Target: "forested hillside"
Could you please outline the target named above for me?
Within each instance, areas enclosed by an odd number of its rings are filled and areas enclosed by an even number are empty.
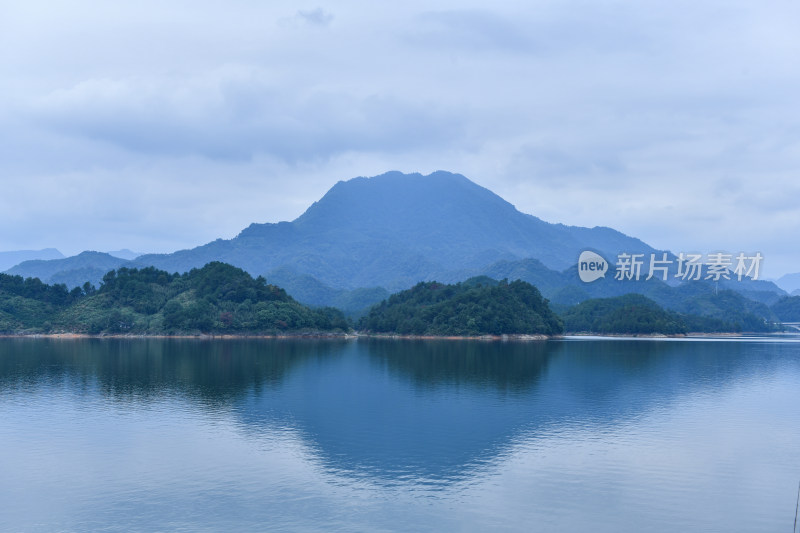
[[[68,291],[65,285],[48,285],[35,278],[24,279],[20,276],[15,276],[0,274],[0,333],[9,333],[21,331],[51,331],[53,319],[70,305],[85,296],[82,289],[78,288]]]
[[[48,286],[36,280],[4,275],[0,279],[0,313],[0,331],[7,333],[18,332],[46,332],[166,334],[227,333],[277,334],[281,333],[346,331],[349,325],[341,312],[332,308],[311,309],[298,303],[282,289],[269,284],[261,277],[255,279],[241,269],[222,263],[215,262],[183,274],[172,274],[150,267],[142,269],[121,268],[106,273],[98,290],[89,284],[68,292],[63,285]]]
[[[664,309],[651,299],[638,294],[629,294],[617,297],[586,300],[561,312],[566,332],[575,333],[620,334],[675,334],[713,332],[769,332],[777,327],[758,316],[748,312],[739,307],[739,301],[727,291],[713,298],[704,296],[691,308],[698,309],[706,308],[711,312],[702,315],[695,313],[682,313]]]
[[[785,297],[774,304],[771,308],[780,320],[786,322],[800,322],[800,296],[792,296],[788,297]]]
[[[351,325],[341,310],[331,307],[310,308],[297,302],[283,289],[269,283],[262,277],[253,278],[243,270],[225,263],[213,262],[184,274],[172,274],[150,267],[139,269],[119,268],[103,275],[99,289],[88,283],[70,290],[63,284],[47,285],[38,279],[0,274],[0,333],[175,334],[297,334],[347,331]],[[778,320],[800,322],[800,297],[785,297],[769,307],[729,290],[711,290],[700,284],[662,288],[658,302],[639,294],[589,299],[571,307],[550,304],[534,286],[524,281],[496,281],[483,275],[457,284],[422,282],[408,290],[389,296],[360,319],[356,328],[366,333],[457,336],[520,334],[560,335],[561,331],[606,334],[677,334],[697,332],[769,332],[780,328]]]
[[[368,332],[416,335],[473,335],[532,334],[556,335],[562,332],[561,322],[535,287],[523,281],[499,282],[486,278],[477,278],[461,283],[450,285],[433,282],[419,283],[411,289],[397,293],[371,309],[359,322],[358,329]]]

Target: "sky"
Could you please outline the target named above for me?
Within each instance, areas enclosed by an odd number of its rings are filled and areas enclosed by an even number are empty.
[[[460,173],[513,203],[519,210],[552,222],[585,226],[609,226],[672,252],[762,252],[764,276],[800,271],[800,31],[800,4],[795,0],[614,1],[544,0],[481,2],[405,2],[158,1],[0,1],[0,251],[56,247],[68,256],[87,249],[168,252],[234,236],[251,223],[293,220],[338,181],[395,170],[428,173],[440,169]]]

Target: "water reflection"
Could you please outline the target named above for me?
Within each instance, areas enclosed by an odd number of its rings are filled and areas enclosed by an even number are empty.
[[[800,343],[586,340],[521,343],[367,340],[352,341],[198,340],[75,340],[1,339],[0,344],[0,472],[0,500],[7,504],[0,516],[0,530],[119,529],[254,530],[530,530],[530,523],[551,531],[686,530],[774,530],[785,499],[793,506],[799,467],[795,457],[800,441]]]
[[[666,405],[696,389],[706,394],[768,367],[798,348],[794,346],[775,344],[608,341],[567,341],[523,343],[375,340],[345,341],[228,340],[220,341],[139,339],[127,340],[41,340],[17,339],[0,342],[0,390],[64,380],[88,394],[99,394],[119,402],[139,401],[173,395],[192,400],[198,408],[229,412],[244,433],[254,435],[279,427],[296,429],[326,468],[376,477],[386,483],[426,480],[444,485],[458,480],[503,455],[521,434],[533,440],[565,425],[591,427],[598,431]]]
[[[253,340],[135,339],[3,339],[0,343],[0,390],[7,387],[66,379],[84,386],[96,385],[103,394],[116,399],[156,397],[165,393],[186,395],[211,405],[228,403],[249,393],[279,385],[288,372],[312,358],[331,358],[341,351],[342,341],[295,340],[291,341],[263,339]]]
[[[529,390],[539,378],[546,367],[549,359],[557,351],[557,345],[550,342],[496,342],[436,340],[432,341],[414,340],[390,340],[371,339],[359,342],[364,352],[378,367],[411,380],[419,387],[454,386],[465,386],[494,389],[510,392],[523,392]]]
[[[378,477],[387,482],[428,480],[433,483],[445,483],[460,479],[476,465],[492,460],[531,416],[525,400],[546,367],[554,346],[547,343],[514,344],[393,341],[373,341],[349,344],[336,362],[318,361],[313,365],[305,365],[287,379],[280,389],[250,395],[239,411],[245,427],[268,427],[279,417],[282,423],[292,423],[318,451],[318,456],[327,468]],[[518,408],[511,408],[509,402],[518,404]]]

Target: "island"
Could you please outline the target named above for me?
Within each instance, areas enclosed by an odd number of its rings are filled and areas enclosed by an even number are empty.
[[[409,289],[395,294],[374,307],[358,321],[357,329],[366,333],[420,336],[478,336],[527,335],[554,336],[563,333],[562,321],[552,310],[537,288],[524,281],[496,281],[482,275],[457,284],[444,284],[436,282],[422,282]]]

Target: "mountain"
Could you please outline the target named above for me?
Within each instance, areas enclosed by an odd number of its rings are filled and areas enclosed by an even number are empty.
[[[421,281],[457,283],[475,276],[525,281],[536,286],[546,298],[559,305],[573,305],[587,299],[616,297],[631,292],[640,293],[671,310],[681,298],[673,296],[674,267],[669,281],[617,281],[613,275],[615,260],[620,252],[645,254],[642,271],[646,276],[649,254],[660,253],[639,240],[605,227],[584,228],[550,223],[517,210],[512,204],[459,174],[440,171],[426,176],[393,172],[370,178],[361,177],[338,183],[293,222],[252,224],[231,240],[220,239],[198,247],[169,254],[147,254],[128,262],[104,253],[86,252],[69,259],[21,263],[8,272],[74,287],[89,281],[97,285],[106,271],[123,266],[141,268],[151,266],[173,273],[190,271],[215,260],[231,264],[282,287],[304,305],[338,307],[354,318],[391,293],[410,288]],[[763,304],[760,314],[768,318],[770,306],[786,294],[773,283],[764,281],[723,281],[713,288],[704,283],[701,292],[731,289]],[[579,280],[576,263],[581,250],[590,249],[605,257],[611,270],[606,277],[587,284]]]
[[[559,289],[569,283],[584,284],[577,279],[577,273],[572,279],[564,272],[560,272],[546,267],[539,259],[527,258],[519,260],[500,260],[482,268],[466,272],[453,272],[453,277],[441,280],[451,283],[461,281],[470,277],[479,276],[485,276],[497,280],[505,279],[512,280],[521,280],[536,286],[548,299]]]
[[[351,290],[341,289],[335,289],[323,284],[311,276],[296,273],[288,268],[279,268],[268,273],[266,277],[273,284],[279,286],[285,290],[301,303],[318,307],[333,307],[341,310],[349,317],[357,319],[372,306],[389,297],[390,293],[382,287],[360,288]]]
[[[752,300],[763,303],[770,306],[788,294],[772,281],[762,280],[754,280],[745,278],[740,281],[734,278],[730,280],[724,280],[720,281],[719,287],[737,292],[742,295]]]
[[[105,252],[112,256],[115,257],[127,260],[132,260],[144,254],[136,252],[126,249],[121,249],[119,250]]]
[[[534,257],[550,269],[561,270],[575,263],[581,250],[588,248],[613,256],[622,251],[648,254],[655,251],[643,242],[609,228],[581,228],[549,223],[518,211],[513,205],[461,175],[440,171],[426,176],[391,172],[371,178],[357,178],[338,183],[296,220],[274,224],[252,224],[232,240],[218,240],[196,248],[163,255],[145,255],[132,262],[133,266],[153,266],[172,272],[183,272],[215,260],[236,265],[255,275],[265,275],[276,269],[288,269],[295,273],[310,276],[330,288],[350,290],[365,287],[383,287],[390,291],[405,289],[422,280],[446,279],[463,270],[480,269],[502,260],[511,261]]]
[[[788,293],[793,293],[796,291],[800,290],[800,273],[789,273],[791,274],[786,274],[780,277],[775,283],[784,290]]]
[[[64,283],[70,288],[83,285],[87,280],[94,285],[98,285],[104,274],[123,265],[127,261],[102,252],[86,251],[74,256],[60,259],[44,260],[31,260],[23,262],[6,271],[7,274],[18,275],[25,277],[37,278],[46,283]]]
[[[4,271],[22,262],[32,260],[47,260],[60,259],[64,257],[58,249],[50,248],[39,250],[24,250],[0,252],[0,271]]]

